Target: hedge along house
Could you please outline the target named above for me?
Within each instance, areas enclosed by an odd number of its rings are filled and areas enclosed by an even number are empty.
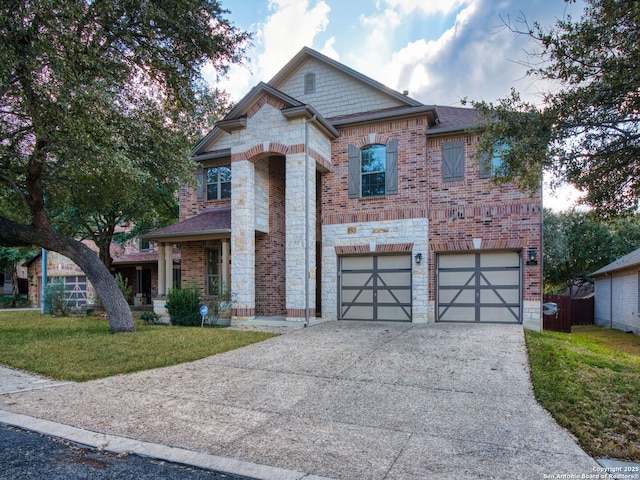
[[[197,282],[205,295],[215,295],[224,284],[233,292],[232,321],[370,320],[421,322],[445,321],[523,323],[534,330],[541,328],[541,267],[534,258],[541,249],[541,196],[522,194],[515,185],[496,187],[492,180],[492,164],[501,160],[474,161],[477,137],[469,132],[478,119],[475,110],[424,105],[308,48],[303,48],[270,82],[257,84],[237,105],[191,152],[197,164],[197,187],[182,187],[180,222],[144,236],[158,243],[159,253],[177,243],[181,251],[182,283]],[[163,255],[158,266],[161,280]],[[159,286],[161,296],[167,289]]]

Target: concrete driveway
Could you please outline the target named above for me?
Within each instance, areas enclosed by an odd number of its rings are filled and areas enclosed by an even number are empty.
[[[331,322],[287,333],[264,342],[188,364],[78,384],[0,395],[0,421],[25,418],[22,414],[80,428],[101,434],[107,447],[117,450],[114,439],[124,437],[142,442],[160,457],[164,445],[174,452],[198,452],[184,463],[228,462],[235,473],[267,478],[400,479],[524,478],[540,479],[554,476],[592,474],[597,466],[535,401],[530,384],[523,328],[516,325],[429,325],[357,322]]]

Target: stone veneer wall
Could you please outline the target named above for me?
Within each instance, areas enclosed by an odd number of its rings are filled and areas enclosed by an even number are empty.
[[[285,260],[285,245],[286,241],[284,217],[285,213],[285,159],[281,157],[271,157],[264,160],[267,164],[268,179],[267,203],[269,234],[256,234],[255,270],[256,280],[255,316],[282,317],[286,316],[285,289],[285,279],[286,275]]]
[[[357,247],[358,252],[363,254],[374,253],[410,254],[412,258],[412,312],[413,322],[422,323],[430,321],[427,308],[427,291],[429,280],[426,261],[416,264],[412,257],[417,253],[425,255],[427,251],[428,222],[425,217],[403,220],[393,220],[327,225],[323,225],[322,252],[322,317],[327,320],[336,320],[338,316],[338,277],[339,259],[335,247]]]

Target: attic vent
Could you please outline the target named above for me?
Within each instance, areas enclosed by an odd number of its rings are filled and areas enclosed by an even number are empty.
[[[315,74],[313,73],[307,73],[304,78],[304,93],[306,94],[315,93]]]

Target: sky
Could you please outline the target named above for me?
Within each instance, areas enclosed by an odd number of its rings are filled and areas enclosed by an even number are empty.
[[[407,90],[410,97],[428,105],[462,106],[463,99],[493,102],[508,95],[513,87],[527,100],[539,104],[542,91],[551,87],[535,81],[526,74],[529,54],[538,48],[524,36],[515,34],[505,27],[505,22],[521,29],[536,22],[549,27],[568,15],[576,19],[580,16],[581,2],[567,3],[561,0],[219,0],[222,7],[230,11],[226,16],[236,27],[253,33],[252,44],[248,50],[245,65],[231,67],[226,78],[215,79],[215,73],[205,68],[205,78],[229,93],[233,101],[238,101],[254,86],[261,81],[268,81],[304,46],[310,47],[400,92]],[[545,190],[544,205],[557,210],[565,209],[574,202],[577,194],[570,189],[562,189],[554,195]]]

